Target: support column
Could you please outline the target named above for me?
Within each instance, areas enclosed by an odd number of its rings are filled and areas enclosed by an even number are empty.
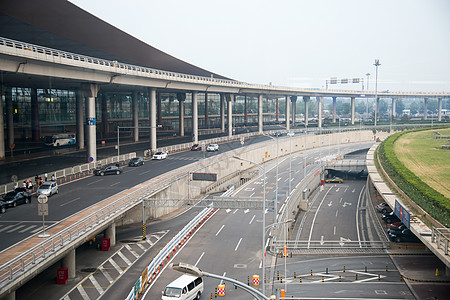
[[[192,92],[192,117],[193,141],[194,143],[198,143],[198,99],[198,92]]]
[[[138,100],[139,96],[138,92],[134,91],[132,95],[132,114],[133,112],[132,118],[134,130],[134,142],[138,142],[139,140],[139,117]]]
[[[290,103],[289,96],[285,96],[286,107],[285,114],[286,130],[289,131],[290,129]]]
[[[86,130],[87,138],[86,136],[87,148],[87,156],[89,161],[95,163],[97,159],[96,134],[96,112],[95,101],[99,88],[97,85],[91,84],[86,84],[81,86],[83,90],[86,103],[85,107],[86,111]]]
[[[8,87],[7,86],[4,93],[5,97],[6,115],[7,135],[7,144],[8,146],[12,144],[14,144],[14,128],[13,115],[14,111],[13,110],[12,93],[12,89]]]
[[[76,251],[77,250],[73,249],[69,251],[67,255],[62,258],[61,263],[61,267],[69,269],[68,270],[68,278],[71,279],[75,278],[76,276]]]
[[[424,120],[427,120],[427,114],[428,110],[427,109],[428,99],[426,98],[424,98]]]
[[[103,92],[102,95],[101,103],[102,109],[101,116],[102,114],[102,138],[106,138],[108,134],[108,113],[107,98],[108,100],[106,93]]]
[[[2,297],[4,298],[1,299],[6,300],[16,300],[15,291],[15,290],[8,292],[8,294]]]
[[[230,138],[233,134],[232,117],[232,105],[234,101],[234,94],[230,94],[228,100],[228,111],[227,115],[228,119],[228,135]]]
[[[247,109],[247,96],[245,96],[244,99],[244,124],[247,124],[248,120]]]
[[[5,158],[5,142],[4,127],[4,123],[3,104],[3,100],[4,87],[2,86],[0,86],[0,160],[6,159]]]
[[[378,119],[379,121],[379,97],[376,97],[375,106],[375,116],[374,123],[375,127],[377,124]]]
[[[34,142],[39,142],[40,140],[40,132],[39,113],[39,106],[38,102],[37,89],[35,88],[31,88],[31,120],[32,140]]]
[[[157,147],[157,138],[156,131],[157,123],[157,118],[156,89],[152,88],[150,90],[150,110],[149,114],[150,120],[150,148],[153,152]]]
[[[225,132],[225,106],[226,96],[222,94],[220,94],[220,113],[221,127],[221,131],[222,133]]]
[[[440,122],[442,119],[442,98],[438,98],[438,121]]]
[[[258,133],[261,134],[263,133],[263,96],[260,94],[258,97]]]
[[[336,123],[336,101],[337,97],[332,97],[333,101],[333,117],[332,122],[335,123]]]
[[[209,128],[208,123],[208,93],[205,93],[205,113],[204,117],[205,123],[205,128]]]
[[[297,96],[291,96],[290,99],[292,103],[292,126],[295,127],[296,117],[296,106]]]
[[[317,102],[318,106],[318,128],[322,128],[322,102],[323,98],[321,97],[316,97]]]
[[[308,125],[309,114],[308,109],[309,109],[308,105],[309,107],[310,96],[303,96],[303,98],[305,106],[305,115],[304,119],[305,127],[309,126]]]
[[[162,124],[162,120],[161,103],[161,96],[159,92],[156,93],[157,105],[157,124]]]
[[[115,223],[113,223],[105,229],[104,233],[104,237],[110,239],[110,246],[115,246],[116,244],[116,227]]]
[[[395,119],[396,115],[396,98],[392,98],[392,119]]]
[[[77,127],[76,133],[77,145],[79,150],[81,150],[85,149],[84,135],[83,110],[84,107],[83,102],[83,97],[82,92],[81,90],[77,90],[75,91],[76,101],[76,129]]]
[[[351,97],[351,124],[354,125],[355,121],[355,97]]]
[[[279,99],[277,96],[276,101],[276,120],[278,123],[279,119]]]
[[[179,104],[179,134],[180,136],[184,136],[184,113],[185,115],[184,108],[184,103],[186,96],[186,94],[184,93],[177,93],[177,97]]]

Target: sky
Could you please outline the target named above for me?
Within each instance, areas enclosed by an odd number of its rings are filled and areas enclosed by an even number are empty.
[[[161,1],[139,0],[69,0],[74,4],[116,27],[160,50],[199,67],[233,79],[250,83],[303,88],[326,88],[326,81],[334,77],[340,79],[362,78],[366,81],[369,72],[369,90],[375,90],[375,59],[379,59],[381,64],[378,69],[378,91],[450,91],[450,0],[444,0],[229,0],[225,1],[209,0],[167,0]],[[362,84],[332,84],[328,89],[362,89]]]

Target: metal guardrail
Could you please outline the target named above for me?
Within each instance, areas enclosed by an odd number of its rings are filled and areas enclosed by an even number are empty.
[[[437,228],[433,226],[432,231],[431,242],[437,244],[437,249],[443,249],[445,255],[448,255],[449,253],[450,230],[449,228]]]
[[[289,240],[287,241],[283,240],[273,241],[274,249],[282,249],[286,245],[289,251],[293,251],[303,249],[335,249],[344,248],[348,249],[367,248],[378,248],[385,249],[389,248],[390,242],[388,241],[337,241],[339,240],[331,241],[297,241]]]
[[[377,95],[374,91],[341,90],[319,89],[307,89],[247,83],[233,80],[223,79],[186,74],[156,69],[123,63],[69,52],[45,47],[2,37],[0,37],[0,49],[4,48],[6,54],[27,57],[31,57],[38,60],[45,60],[50,62],[83,67],[94,68],[113,73],[119,73],[131,75],[183,82],[211,84],[240,88],[256,89],[285,92],[290,92],[315,95],[316,94],[344,94],[353,95],[361,97]],[[377,92],[378,96],[383,97],[389,97],[401,95],[407,96],[412,95],[437,96],[450,96],[450,93],[444,92]]]

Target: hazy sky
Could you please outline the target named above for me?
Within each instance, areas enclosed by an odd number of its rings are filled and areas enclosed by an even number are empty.
[[[70,1],[105,21],[141,40],[173,56],[208,70],[234,79],[251,83],[270,84],[282,86],[324,88],[326,80],[332,77],[343,78],[366,78],[365,73],[371,73],[369,88],[375,89],[375,68],[373,64],[376,58],[380,59],[378,90],[421,90],[450,91],[450,0],[444,0],[264,0],[229,0],[225,1],[209,0],[166,0],[162,1],[140,0],[70,0]],[[361,84],[338,84],[330,87],[341,89],[361,89]]]

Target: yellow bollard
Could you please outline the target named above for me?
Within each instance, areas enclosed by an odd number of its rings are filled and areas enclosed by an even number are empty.
[[[324,276],[322,276],[322,282],[324,282]]]
[[[283,279],[284,278],[280,277],[280,283],[283,283]]]
[[[311,268],[310,273],[310,275],[313,276],[313,272]]]
[[[345,267],[344,265],[343,272],[345,272]]]
[[[341,282],[341,274],[339,277],[339,282]]]
[[[436,269],[435,276],[439,276],[439,272],[437,267]]]
[[[298,277],[301,279],[299,280],[301,284],[302,282],[302,277]]]

